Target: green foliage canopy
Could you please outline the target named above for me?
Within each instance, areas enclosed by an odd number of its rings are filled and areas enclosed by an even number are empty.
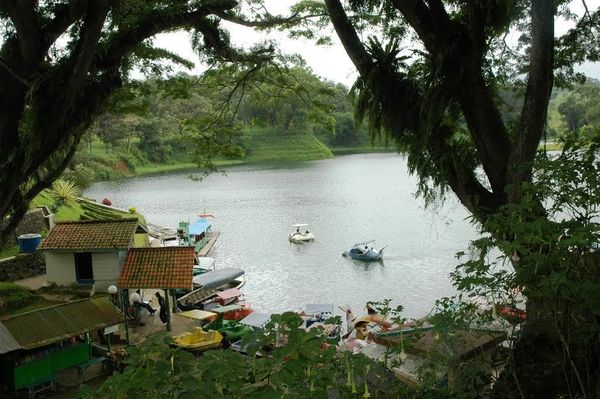
[[[266,26],[287,22],[286,18],[272,15],[259,8],[247,8],[233,0],[185,1],[134,0],[121,2],[108,0],[88,1],[84,0],[26,1],[9,0],[0,3],[0,88],[3,98],[0,108],[0,184],[4,189],[0,192],[0,220],[6,220],[0,233],[8,235],[24,214],[30,201],[62,173],[71,160],[83,133],[111,96],[128,80],[128,72],[134,68],[153,73],[163,73],[168,66],[158,61],[166,60],[189,66],[189,62],[168,51],[153,47],[152,39],[156,34],[182,29],[192,33],[194,46],[209,65],[224,62],[236,62],[239,68],[254,68],[273,59],[275,49],[269,44],[258,46],[247,52],[236,48],[220,25],[223,20],[246,26]]]

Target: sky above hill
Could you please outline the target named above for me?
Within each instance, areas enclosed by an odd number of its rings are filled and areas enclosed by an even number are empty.
[[[301,55],[314,73],[321,77],[331,81],[342,83],[348,86],[352,85],[357,76],[355,69],[335,35],[330,35],[335,43],[330,46],[316,46],[314,42],[303,40],[294,40],[287,38],[284,33],[272,32],[268,34],[256,32],[249,28],[228,23],[224,25],[230,30],[232,42],[238,46],[248,46],[267,39],[272,39],[277,41],[282,52],[290,54],[297,53]],[[160,47],[166,48],[194,62],[196,66],[192,73],[200,73],[206,68],[199,61],[190,44],[189,36],[182,31],[157,36],[154,43]],[[286,14],[289,7],[298,0],[266,0],[267,9],[273,14]],[[600,63],[586,63],[576,69],[595,79],[600,79]],[[561,35],[574,25],[573,23],[559,19],[556,22],[556,34]],[[572,1],[572,10],[580,15],[584,13],[584,2],[580,0]],[[585,2],[591,13],[600,7],[600,0],[588,0]]]

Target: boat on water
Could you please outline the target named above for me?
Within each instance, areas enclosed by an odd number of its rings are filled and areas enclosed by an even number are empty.
[[[494,310],[497,315],[508,321],[512,324],[517,324],[524,323],[527,318],[526,310],[518,308],[510,304],[494,304]]]
[[[200,326],[202,326],[215,320],[218,316],[216,313],[208,311],[197,309],[190,309],[192,310],[181,311],[177,313],[178,316],[183,317],[189,318],[195,320],[199,322]]]
[[[376,343],[389,346],[397,346],[402,345],[403,339],[410,337],[418,337],[434,329],[433,325],[423,320],[419,320],[414,322],[409,322],[399,326],[395,326],[392,328],[386,330],[382,329],[375,332],[374,337]]]
[[[289,236],[289,241],[295,243],[301,243],[314,241],[315,238],[313,234],[309,232],[307,228],[308,224],[293,224],[294,230]]]
[[[349,249],[343,252],[341,256],[348,257],[358,260],[367,261],[376,261],[382,259],[385,246],[380,249],[376,249],[374,246],[376,241],[372,240],[370,241],[356,243]]]
[[[176,346],[191,352],[198,353],[211,349],[219,348],[221,346],[221,342],[223,338],[222,334],[217,331],[211,330],[205,331],[199,327],[195,327],[194,330],[172,337]]]

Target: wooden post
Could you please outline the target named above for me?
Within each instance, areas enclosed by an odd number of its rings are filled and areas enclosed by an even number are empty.
[[[126,337],[126,347],[129,347],[130,343],[129,330],[128,321],[129,301],[128,290],[124,288],[121,292],[121,302],[124,318],[125,329]]]
[[[177,300],[175,292],[176,291],[172,289],[170,292],[172,296],[173,300],[173,313],[177,313],[178,311]]]
[[[165,294],[165,298],[167,311],[167,331],[171,331],[171,327],[170,314],[171,313],[169,301],[169,294],[168,290],[164,289]]]

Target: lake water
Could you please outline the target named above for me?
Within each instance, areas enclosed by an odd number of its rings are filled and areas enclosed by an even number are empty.
[[[240,267],[246,271],[247,282],[242,291],[256,310],[271,311],[295,310],[309,303],[347,304],[361,310],[367,301],[392,299],[394,304],[403,304],[407,317],[422,317],[431,310],[437,298],[454,293],[448,275],[456,265],[455,253],[466,250],[469,240],[476,238],[475,228],[467,221],[468,214],[453,196],[436,210],[425,210],[423,199],[415,198],[416,178],[408,175],[405,158],[394,154],[360,154],[278,168],[264,168],[250,166],[227,169],[225,174],[213,174],[200,182],[190,180],[189,172],[137,178],[110,183],[96,183],[84,194],[98,200],[109,198],[115,206],[123,208],[135,207],[151,223],[173,227],[183,220],[194,221],[198,214],[205,212],[215,215],[213,228],[222,232],[210,255],[215,258],[217,267]],[[341,257],[341,253],[355,242],[373,240],[380,246],[387,245],[382,263],[365,263]],[[306,223],[317,239],[309,244],[292,244],[287,240],[293,223]]]

